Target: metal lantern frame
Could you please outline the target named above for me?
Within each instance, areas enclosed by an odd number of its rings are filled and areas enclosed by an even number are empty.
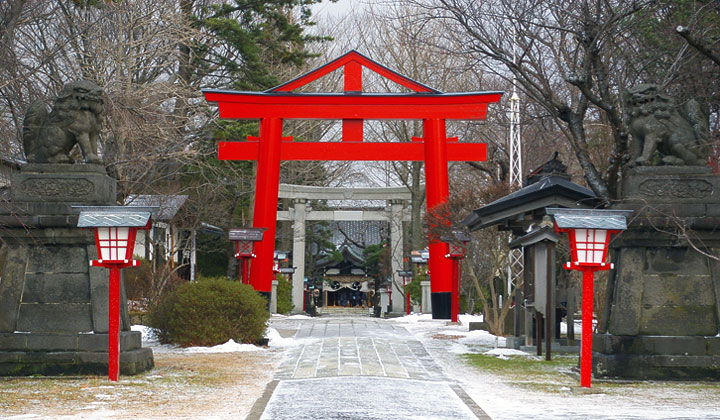
[[[413,272],[408,270],[397,270],[397,274],[403,279],[403,286],[407,286],[412,280],[413,276]],[[407,290],[405,290],[406,306],[406,315],[410,315],[410,295]]]
[[[428,250],[421,250],[419,251],[412,251],[411,254],[410,259],[411,263],[417,264],[420,265],[427,265],[429,261],[430,254]]]
[[[275,250],[273,254],[273,280],[275,280],[277,274],[281,272],[280,271],[279,263],[288,259],[289,252],[285,251],[281,251]]]
[[[570,270],[578,270],[583,272],[582,310],[581,373],[581,387],[591,388],[592,362],[592,335],[594,280],[594,272],[612,269],[614,265],[606,262],[608,248],[611,236],[627,229],[627,219],[633,212],[628,210],[571,209],[549,208],[545,211],[555,219],[555,231],[559,233],[568,233],[572,261],[565,264],[564,268]]]
[[[262,240],[266,228],[231,228],[228,235],[230,240],[235,243],[235,258],[241,262],[241,269],[237,280],[243,284],[249,284],[249,272],[248,268],[249,264],[249,260],[255,258],[254,249],[254,244]]]
[[[120,287],[120,269],[129,266],[138,266],[140,261],[132,260],[137,230],[141,229],[146,230],[150,228],[152,212],[158,207],[122,206],[74,206],[80,213],[78,220],[78,228],[93,228],[98,259],[89,261],[90,266],[109,268],[108,317],[108,379],[117,382],[119,374],[119,354],[120,348],[119,339]]]

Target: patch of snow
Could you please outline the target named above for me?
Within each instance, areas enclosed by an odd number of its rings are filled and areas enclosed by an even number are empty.
[[[131,328],[132,331],[137,331],[141,332],[142,338],[142,346],[147,347],[151,347],[155,345],[159,344],[155,336],[153,328],[142,325],[132,325]]]
[[[223,344],[218,345],[211,347],[191,347],[183,349],[182,352],[193,353],[222,353],[243,352],[256,351],[261,350],[261,347],[249,344],[244,344],[238,343],[231,339],[229,341]]]
[[[481,322],[485,321],[483,315],[460,314],[458,317],[461,324],[468,326],[470,322]]]
[[[455,354],[465,354],[472,353],[470,349],[466,345],[458,343],[452,343],[448,351]]]
[[[258,351],[263,348],[249,344],[240,344],[231,339],[226,343],[210,347],[202,347],[200,346],[185,348],[180,347],[176,345],[168,345],[160,344],[155,337],[153,328],[141,325],[132,325],[131,330],[141,332],[142,336],[142,346],[151,348],[156,353],[222,353],[241,352]]]
[[[411,314],[396,318],[393,318],[393,321],[403,323],[416,323],[422,321],[433,321],[432,314],[411,313]]]
[[[489,332],[482,330],[477,330],[475,331],[468,331],[464,338],[459,339],[459,342],[468,345],[480,345],[498,347],[504,347],[506,344],[506,337],[498,337],[489,333]]]
[[[484,354],[488,355],[503,356],[524,356],[528,357],[533,356],[526,352],[514,349],[506,348],[496,348],[485,352]]]
[[[272,328],[268,328],[264,338],[269,338],[269,342],[268,346],[272,348],[279,348],[299,346],[319,341],[317,339],[309,339],[311,338],[300,339],[292,338],[294,337],[285,338],[280,335],[276,329]]]
[[[287,317],[286,319],[300,320],[311,319],[312,319],[312,317],[307,315],[298,314],[296,315],[292,315]]]

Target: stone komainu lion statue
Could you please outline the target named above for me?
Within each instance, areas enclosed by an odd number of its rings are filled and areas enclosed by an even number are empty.
[[[630,165],[706,165],[709,155],[709,140],[708,119],[702,111],[697,101],[691,100],[681,107],[677,107],[672,99],[661,92],[657,85],[641,84],[627,91],[626,98],[630,115],[629,131],[633,138],[633,159]]]
[[[97,155],[98,134],[101,126],[104,102],[102,96],[102,90],[96,85],[90,81],[83,80],[66,84],[58,95],[52,110],[48,113],[44,103],[37,101],[31,104],[25,116],[23,127],[23,145],[28,163],[72,163],[69,153],[77,142],[83,155],[85,163],[91,163],[102,164],[102,159]]]

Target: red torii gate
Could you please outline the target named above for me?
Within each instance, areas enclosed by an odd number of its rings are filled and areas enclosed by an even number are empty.
[[[353,50],[321,67],[295,79],[263,92],[252,92],[221,90],[203,90],[206,100],[218,103],[220,118],[260,119],[260,137],[249,136],[247,142],[219,142],[218,156],[219,160],[257,160],[257,169],[253,226],[267,229],[262,241],[255,244],[256,259],[250,268],[250,284],[269,299],[271,291],[280,164],[280,160],[363,161],[425,161],[426,197],[428,210],[444,202],[448,196],[448,161],[486,161],[486,145],[482,143],[459,143],[457,138],[446,138],[446,119],[474,120],[485,119],[488,103],[498,102],[503,92],[477,92],[443,93],[389,69]],[[429,244],[433,319],[451,319],[452,265],[446,257],[448,248],[445,242],[433,242]],[[363,123],[364,119],[408,119],[423,120],[423,138],[413,138],[413,143],[363,143]],[[282,119],[323,119],[343,121],[342,142],[293,142],[291,137],[282,137]],[[344,93],[297,93],[291,92],[341,67],[344,72]],[[413,91],[413,93],[362,93],[362,71],[364,67]]]

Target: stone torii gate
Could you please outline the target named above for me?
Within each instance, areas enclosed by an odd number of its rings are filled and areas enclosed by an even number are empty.
[[[270,298],[272,284],[280,160],[398,161],[425,161],[426,205],[431,209],[445,202],[448,195],[448,161],[486,161],[486,145],[482,143],[459,143],[456,138],[446,138],[445,120],[449,119],[464,120],[485,119],[488,104],[498,102],[503,92],[475,92],[443,93],[400,74],[352,50],[327,64],[295,79],[263,92],[247,92],[224,90],[203,90],[206,100],[218,103],[220,118],[260,119],[260,137],[248,137],[248,142],[219,142],[218,158],[222,160],[257,160],[257,169],[253,226],[267,229],[262,241],[257,243],[255,249],[256,258],[250,269],[250,282],[257,291]],[[451,261],[445,258],[448,248],[447,243],[436,241],[429,243],[433,319],[449,319],[451,314],[452,274]],[[291,137],[283,137],[283,119],[322,119],[343,121],[342,142],[293,142]],[[411,119],[423,121],[423,138],[412,138],[413,142],[363,142],[363,123],[364,119],[375,120]],[[306,93],[293,91],[341,67],[344,75],[344,93]],[[410,93],[362,93],[363,67],[414,92]]]
[[[384,221],[390,223],[390,240],[393,296],[403,296],[405,291],[400,289],[401,282],[397,272],[403,269],[403,236],[402,221],[411,221],[405,205],[411,198],[411,192],[405,187],[341,188],[280,184],[278,197],[294,200],[289,211],[277,211],[277,221],[293,221],[293,258],[292,265],[297,268],[293,275],[292,292],[293,304],[296,310],[302,310],[303,304],[305,253],[306,221],[318,220],[331,221]],[[309,210],[306,204],[308,200],[386,200],[390,202],[385,210]],[[403,312],[404,299],[397,298],[392,300],[392,312]]]

